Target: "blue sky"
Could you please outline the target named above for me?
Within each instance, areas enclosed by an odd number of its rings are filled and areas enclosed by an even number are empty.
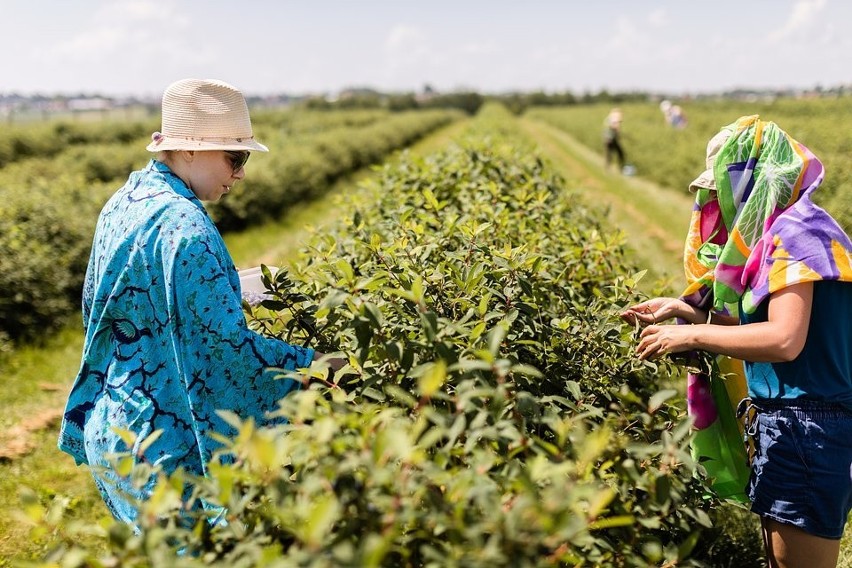
[[[0,93],[98,93],[108,95],[158,96],[167,84],[184,77],[220,78],[250,94],[334,92],[350,86],[368,86],[387,91],[419,91],[427,83],[440,90],[472,89],[489,93],[535,90],[585,92],[641,89],[677,94],[721,91],[736,87],[804,88],[852,84],[852,3],[847,0],[590,0],[431,0],[427,2],[376,0],[317,0],[298,2],[283,0],[1,0],[4,27],[0,40]]]

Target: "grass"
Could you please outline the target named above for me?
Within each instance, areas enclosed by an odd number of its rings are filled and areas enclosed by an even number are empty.
[[[16,350],[13,357],[5,358],[3,367],[4,383],[0,396],[0,405],[5,409],[0,416],[0,436],[22,422],[26,418],[32,417],[64,400],[69,379],[75,375],[80,363],[82,344],[82,332],[76,327],[66,329],[42,346],[26,346]]]
[[[688,195],[675,192],[639,178],[628,177],[604,169],[603,160],[600,154],[575,141],[572,137],[555,127],[529,119],[522,119],[521,124],[526,133],[538,142],[542,153],[549,158],[556,170],[569,178],[583,171],[583,177],[573,180],[575,186],[586,192],[590,202],[597,203],[605,208],[605,214],[611,226],[618,227],[627,235],[627,245],[641,267],[648,269],[648,276],[642,289],[666,289],[672,291],[683,280],[682,259],[683,243],[687,230],[693,199]]]
[[[77,468],[71,457],[56,448],[60,412],[63,408],[69,384],[77,372],[82,346],[82,335],[79,329],[68,328],[41,346],[26,346],[15,351],[13,355],[4,357],[3,364],[4,387],[0,393],[0,406],[5,409],[0,418],[0,447],[25,451],[29,447],[32,451],[24,455],[0,460],[0,566],[6,566],[9,559],[38,559],[46,549],[47,539],[29,540],[27,523],[19,517],[20,490],[31,490],[45,503],[57,494],[71,499],[71,519],[97,519],[108,514],[86,468]]]

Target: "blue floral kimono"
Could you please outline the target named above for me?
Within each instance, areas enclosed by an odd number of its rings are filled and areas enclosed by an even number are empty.
[[[254,418],[257,423],[268,423],[267,413],[277,408],[277,401],[301,385],[295,380],[276,378],[274,367],[292,369],[310,366],[314,351],[260,335],[248,328],[241,307],[239,277],[219,232],[192,191],[162,163],[152,160],[144,170],[132,173],[127,183],[107,202],[99,218],[83,291],[84,344],[81,368],[69,396],[59,439],[59,448],[73,456],[78,464],[89,464],[102,495],[115,517],[133,523],[138,512],[128,494],[143,499],[147,491],[133,491],[129,481],[110,469],[109,455],[116,452],[138,452],[143,439],[159,429],[163,434],[137,459],[160,465],[169,473],[179,467],[203,475],[217,443],[211,438],[214,433],[231,436],[236,432],[217,415],[217,410],[230,410],[244,419]],[[127,446],[113,428],[133,431],[138,437],[134,449]]]

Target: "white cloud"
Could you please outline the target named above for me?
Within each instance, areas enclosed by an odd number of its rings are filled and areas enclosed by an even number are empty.
[[[655,27],[662,27],[666,26],[670,23],[668,12],[663,8],[659,8],[649,13],[647,20],[649,24]]]
[[[182,76],[207,76],[227,79],[248,91],[325,90],[354,85],[404,89],[429,83],[440,89],[466,84],[482,90],[527,89],[627,88],[716,90],[735,85],[832,85],[849,82],[848,54],[852,52],[852,35],[844,32],[843,23],[852,19],[852,2],[841,0],[789,0],[770,2],[716,0],[712,12],[702,3],[624,2],[617,12],[602,2],[583,5],[555,0],[538,3],[542,9],[533,12],[498,2],[482,17],[484,2],[438,2],[415,4],[384,0],[369,3],[370,8],[351,2],[316,3],[258,0],[235,7],[208,0],[90,0],[84,9],[56,1],[47,12],[40,2],[17,2],[3,16],[8,23],[0,43],[16,55],[0,61],[5,90],[52,92],[94,90],[106,93],[160,93],[161,87]],[[451,9],[456,17],[448,21],[445,16]]]
[[[107,25],[140,23],[148,21],[154,22],[185,21],[181,16],[174,11],[173,7],[164,3],[160,4],[143,0],[123,1],[109,3],[101,6],[94,15],[94,20]]]
[[[107,3],[94,12],[90,20],[83,23],[79,31],[69,39],[54,45],[44,51],[43,56],[56,60],[92,63],[109,59],[120,54],[129,58],[128,64],[143,57],[173,57],[178,53],[195,60],[203,59],[203,51],[188,44],[185,32],[191,23],[187,17],[175,11],[172,6],[139,0]]]
[[[623,16],[619,16],[616,21],[609,39],[605,45],[607,51],[623,52],[625,54],[636,54],[637,47],[647,45],[646,36],[642,33],[640,28],[635,25],[633,21]]]
[[[404,52],[418,51],[423,49],[425,45],[426,36],[422,31],[415,27],[402,24],[395,24],[391,29],[385,43],[385,49],[391,55],[395,55]]]
[[[487,42],[469,43],[462,45],[461,50],[464,53],[477,56],[495,56],[501,53],[501,48],[495,41],[488,41]]]
[[[384,44],[385,56],[385,65],[381,74],[384,78],[385,84],[396,87],[419,84],[423,79],[433,76],[434,70],[441,67],[441,53],[433,49],[429,37],[420,29],[411,25],[397,24],[391,27]]]
[[[50,51],[50,55],[54,57],[82,60],[107,52],[112,52],[125,42],[125,36],[121,30],[104,27],[75,35],[71,39],[56,45]]]
[[[768,39],[774,43],[785,41],[799,37],[812,34],[815,30],[816,26],[820,14],[826,6],[826,0],[799,0],[793,7],[791,15],[781,28],[775,30],[768,34]]]

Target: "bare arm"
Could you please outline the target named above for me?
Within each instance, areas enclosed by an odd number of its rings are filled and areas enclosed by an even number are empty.
[[[632,306],[621,313],[621,317],[630,323],[639,323],[645,325],[661,323],[673,318],[679,318],[693,324],[712,323],[719,325],[738,325],[739,321],[736,317],[715,313],[710,314],[706,311],[688,304],[682,300],[668,297],[660,297],[651,299],[636,305]]]
[[[715,325],[650,325],[643,330],[636,351],[641,359],[651,358],[667,353],[673,353],[697,349],[755,362],[781,362],[794,360],[802,351],[807,337],[813,296],[813,282],[794,285],[772,294],[769,300],[768,321],[737,326]]]

